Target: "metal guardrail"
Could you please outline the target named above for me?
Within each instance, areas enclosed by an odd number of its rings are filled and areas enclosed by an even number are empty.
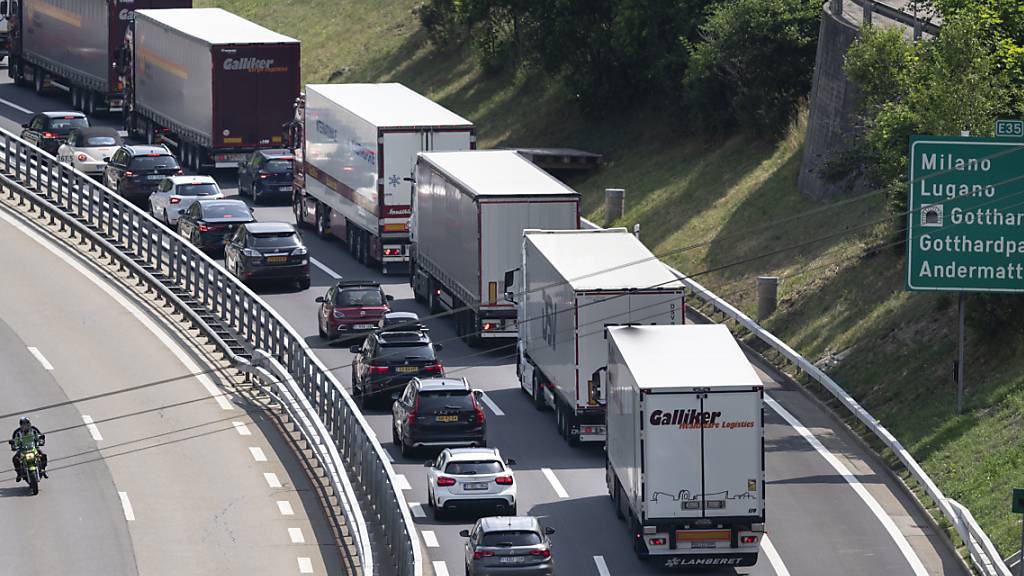
[[[940,25],[932,22],[930,17],[926,18],[893,7],[883,2],[875,0],[852,0],[863,9],[863,21],[871,24],[873,13],[909,27],[914,31],[914,39],[920,38],[923,32],[934,36],[940,33]],[[834,16],[842,16],[844,0],[828,0],[828,9]]]
[[[4,192],[67,227],[117,261],[182,311],[240,370],[254,372],[263,379],[269,374],[279,398],[293,401],[287,408],[297,421],[302,421],[320,462],[329,475],[349,527],[363,575],[372,576],[377,562],[390,562],[401,576],[422,576],[423,564],[418,538],[407,503],[396,485],[395,474],[384,450],[350,396],[299,335],[276,311],[208,256],[109,189],[7,131],[0,128],[0,184]],[[379,527],[383,546],[371,547],[369,526]]]
[[[665,266],[683,283],[690,295],[711,308],[714,313],[721,313],[781,355],[827,390],[894,453],[911,475],[935,503],[943,515],[953,526],[967,547],[973,564],[984,576],[1012,576],[992,542],[975,520],[968,509],[952,499],[945,496],[920,465],[893,435],[883,426],[847,392],[825,373],[774,335],[760,326],[747,315],[692,279],[670,266]],[[601,227],[581,217],[583,227],[595,229]]]

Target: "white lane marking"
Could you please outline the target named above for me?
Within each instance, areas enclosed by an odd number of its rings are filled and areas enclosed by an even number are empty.
[[[225,392],[219,390],[212,380],[201,370],[196,362],[185,351],[181,346],[142,311],[141,304],[136,305],[108,283],[103,280],[93,271],[12,216],[0,211],[0,218],[22,232],[63,261],[69,266],[87,278],[115,301],[144,326],[173,353],[189,373],[195,374],[195,377],[224,410],[233,410],[234,406],[228,400]]]
[[[266,462],[267,458],[262,448],[258,447],[249,447],[250,452],[255,461],[260,462]]]
[[[425,530],[421,532],[424,543],[426,547],[431,548],[438,548],[439,544],[435,532],[429,530]]]
[[[28,109],[8,100],[0,98],[0,103],[15,109],[26,114],[34,114],[34,111]]]
[[[492,412],[496,416],[504,416],[505,414],[490,398],[486,393],[483,393],[481,398],[483,402]]]
[[[135,521],[135,514],[131,503],[128,496],[127,492],[120,491],[118,492],[125,516],[127,521]]]
[[[610,573],[603,556],[598,555],[592,557],[596,565],[599,575],[600,576],[610,576]]]
[[[434,570],[436,576],[449,576],[449,572],[445,561],[433,561],[432,563]]]
[[[765,394],[765,402],[794,428],[815,450],[849,485],[879,520],[910,565],[916,576],[926,576],[928,573],[918,556],[892,519],[852,472],[827,449],[806,427],[787,410],[773,398]]]
[[[102,441],[103,439],[101,434],[92,417],[88,415],[83,414],[81,417],[94,441]]]
[[[318,260],[312,257],[308,260],[315,266],[325,273],[330,276],[334,279],[340,279],[342,276],[334,271],[330,268]]]
[[[411,490],[412,488],[408,480],[404,474],[396,474],[396,488],[400,490]]]
[[[307,557],[297,557],[298,562],[299,570],[301,574],[310,574],[314,573],[311,559]]]
[[[541,470],[557,494],[561,498],[568,498],[569,496],[561,483],[550,468],[542,468]]]
[[[281,514],[282,515],[289,516],[294,515],[294,511],[289,501],[277,501],[277,505]]]
[[[41,364],[43,368],[49,371],[55,370],[53,366],[45,357],[38,348],[29,346],[27,349],[37,360]]]
[[[293,544],[305,544],[305,539],[303,534],[301,528],[297,527],[292,527],[288,529],[289,536]]]
[[[761,547],[769,561],[774,571],[776,576],[790,576],[790,574],[777,550],[769,538],[767,534],[765,534],[761,541]]]
[[[265,480],[271,488],[281,488],[282,485],[279,479],[275,473],[269,472],[271,473],[264,473]]]
[[[417,502],[410,502],[409,505],[412,515],[417,518],[425,518],[426,515],[421,504]]]
[[[248,428],[246,424],[242,422],[232,422],[232,424],[238,433],[243,436],[250,436],[251,432]]]

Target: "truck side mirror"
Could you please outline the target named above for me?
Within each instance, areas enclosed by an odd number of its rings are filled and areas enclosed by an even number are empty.
[[[590,403],[603,405],[605,402],[604,377],[608,367],[602,367],[592,373],[590,380],[588,382],[588,391]]]
[[[505,272],[503,282],[503,291],[504,299],[509,302],[515,303],[515,294],[512,289],[515,282],[515,269]]]

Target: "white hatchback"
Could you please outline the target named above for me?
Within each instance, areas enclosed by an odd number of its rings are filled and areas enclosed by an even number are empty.
[[[58,160],[88,175],[98,178],[102,176],[105,167],[113,154],[122,143],[122,138],[117,130],[107,127],[86,127],[72,129],[67,139],[59,148],[57,152]]]
[[[170,176],[161,181],[155,192],[150,195],[150,211],[154,218],[163,222],[169,226],[176,226],[179,216],[183,213],[197,200],[216,200],[223,199],[224,195],[215,180],[210,176],[181,175]]]
[[[490,508],[504,515],[515,516],[517,509],[517,489],[513,472],[508,466],[516,464],[514,460],[503,460],[498,450],[494,448],[450,448],[442,451],[435,459],[424,464],[428,469],[428,502],[433,511],[435,517],[439,518],[447,512],[462,509]]]

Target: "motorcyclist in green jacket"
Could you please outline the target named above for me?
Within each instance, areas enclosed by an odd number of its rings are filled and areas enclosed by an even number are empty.
[[[16,483],[23,479],[21,471],[21,453],[22,449],[27,449],[36,448],[38,452],[40,461],[40,473],[43,478],[49,478],[46,472],[47,460],[47,456],[40,448],[45,442],[45,436],[38,428],[33,425],[28,417],[22,417],[19,422],[19,427],[15,429],[12,435],[10,443],[11,447],[14,452],[12,462],[17,475]]]

